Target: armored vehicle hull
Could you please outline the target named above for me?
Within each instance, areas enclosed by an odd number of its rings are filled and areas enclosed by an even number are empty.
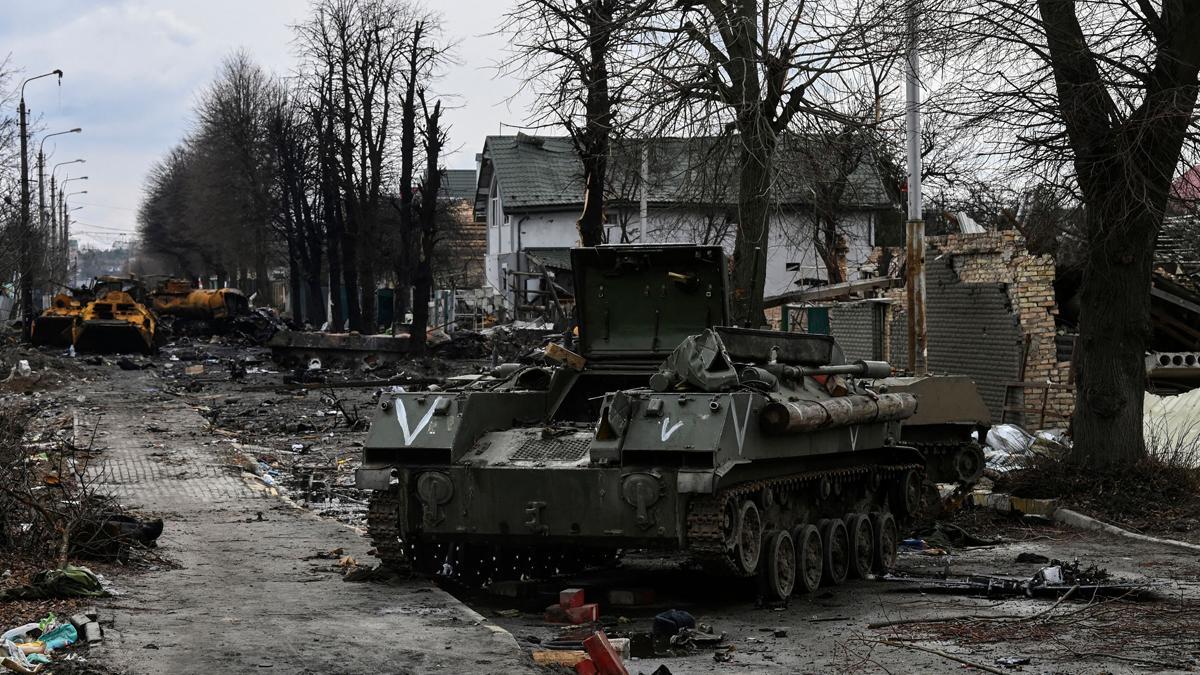
[[[828,337],[719,327],[727,320],[724,259],[720,248],[688,246],[577,249],[573,254],[579,335],[573,367],[502,369],[462,390],[385,394],[380,401],[357,478],[359,486],[373,490],[369,526],[375,548],[386,563],[483,581],[507,575],[564,571],[628,548],[682,551],[709,568],[734,576],[763,575],[769,592],[777,598],[890,566],[900,526],[918,507],[924,464],[918,451],[900,444],[901,422],[917,409],[912,394],[871,392],[862,382],[889,374],[887,363],[849,363]]]

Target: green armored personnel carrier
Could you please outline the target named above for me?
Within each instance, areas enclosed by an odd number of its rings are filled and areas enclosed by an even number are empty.
[[[357,476],[358,487],[370,489],[369,534],[384,563],[485,581],[513,574],[562,572],[628,548],[683,551],[710,568],[735,576],[762,575],[770,594],[780,598],[890,566],[894,559],[899,528],[919,506],[924,462],[917,450],[899,444],[901,422],[917,409],[912,394],[872,392],[864,383],[891,374],[886,362],[849,362],[829,337],[728,327],[725,257],[720,247],[680,245],[583,247],[572,252],[579,329],[571,367],[505,366],[459,390],[396,392],[381,397]]]

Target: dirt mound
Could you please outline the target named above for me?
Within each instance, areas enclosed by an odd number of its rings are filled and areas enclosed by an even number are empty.
[[[1039,457],[1024,468],[1008,472],[997,481],[995,490],[1022,497],[1059,499],[1062,504],[1092,516],[1133,530],[1158,533],[1200,531],[1200,469],[1178,460],[1149,457],[1134,463],[1106,469],[1082,467],[1065,459]]]

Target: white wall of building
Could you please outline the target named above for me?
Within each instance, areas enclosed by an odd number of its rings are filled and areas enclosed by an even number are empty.
[[[573,247],[578,245],[577,221],[579,210],[506,214],[493,182],[491,205],[487,213],[488,258],[485,265],[487,282],[498,290],[505,290],[504,271],[501,267],[500,257],[528,248],[547,247]],[[770,241],[767,247],[766,295],[770,296],[797,289],[796,280],[804,278],[826,278],[825,269],[811,241],[811,222],[801,214],[778,214],[772,221]],[[644,233],[637,213],[629,220],[628,230],[634,243],[694,243],[705,230],[705,214],[699,211],[650,208]],[[866,265],[872,248],[876,214],[870,211],[848,212],[842,224],[849,248],[847,262],[851,280],[862,278],[860,268]],[[609,226],[610,241],[620,241],[620,226],[614,223]],[[731,231],[723,243],[727,251],[732,254],[734,239]]]

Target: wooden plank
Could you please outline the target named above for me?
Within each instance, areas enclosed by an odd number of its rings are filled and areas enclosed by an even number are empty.
[[[1031,389],[1038,389],[1045,388],[1065,390],[1075,389],[1071,385],[1060,383],[1028,381],[1030,382],[1007,382],[1004,386],[1009,387]]]
[[[769,297],[764,300],[764,307],[769,308],[779,307],[792,302],[811,302],[821,300],[830,300],[849,296],[851,293],[902,286],[902,280],[889,277],[879,277],[881,278],[866,279],[827,285],[798,291],[794,291]]]

